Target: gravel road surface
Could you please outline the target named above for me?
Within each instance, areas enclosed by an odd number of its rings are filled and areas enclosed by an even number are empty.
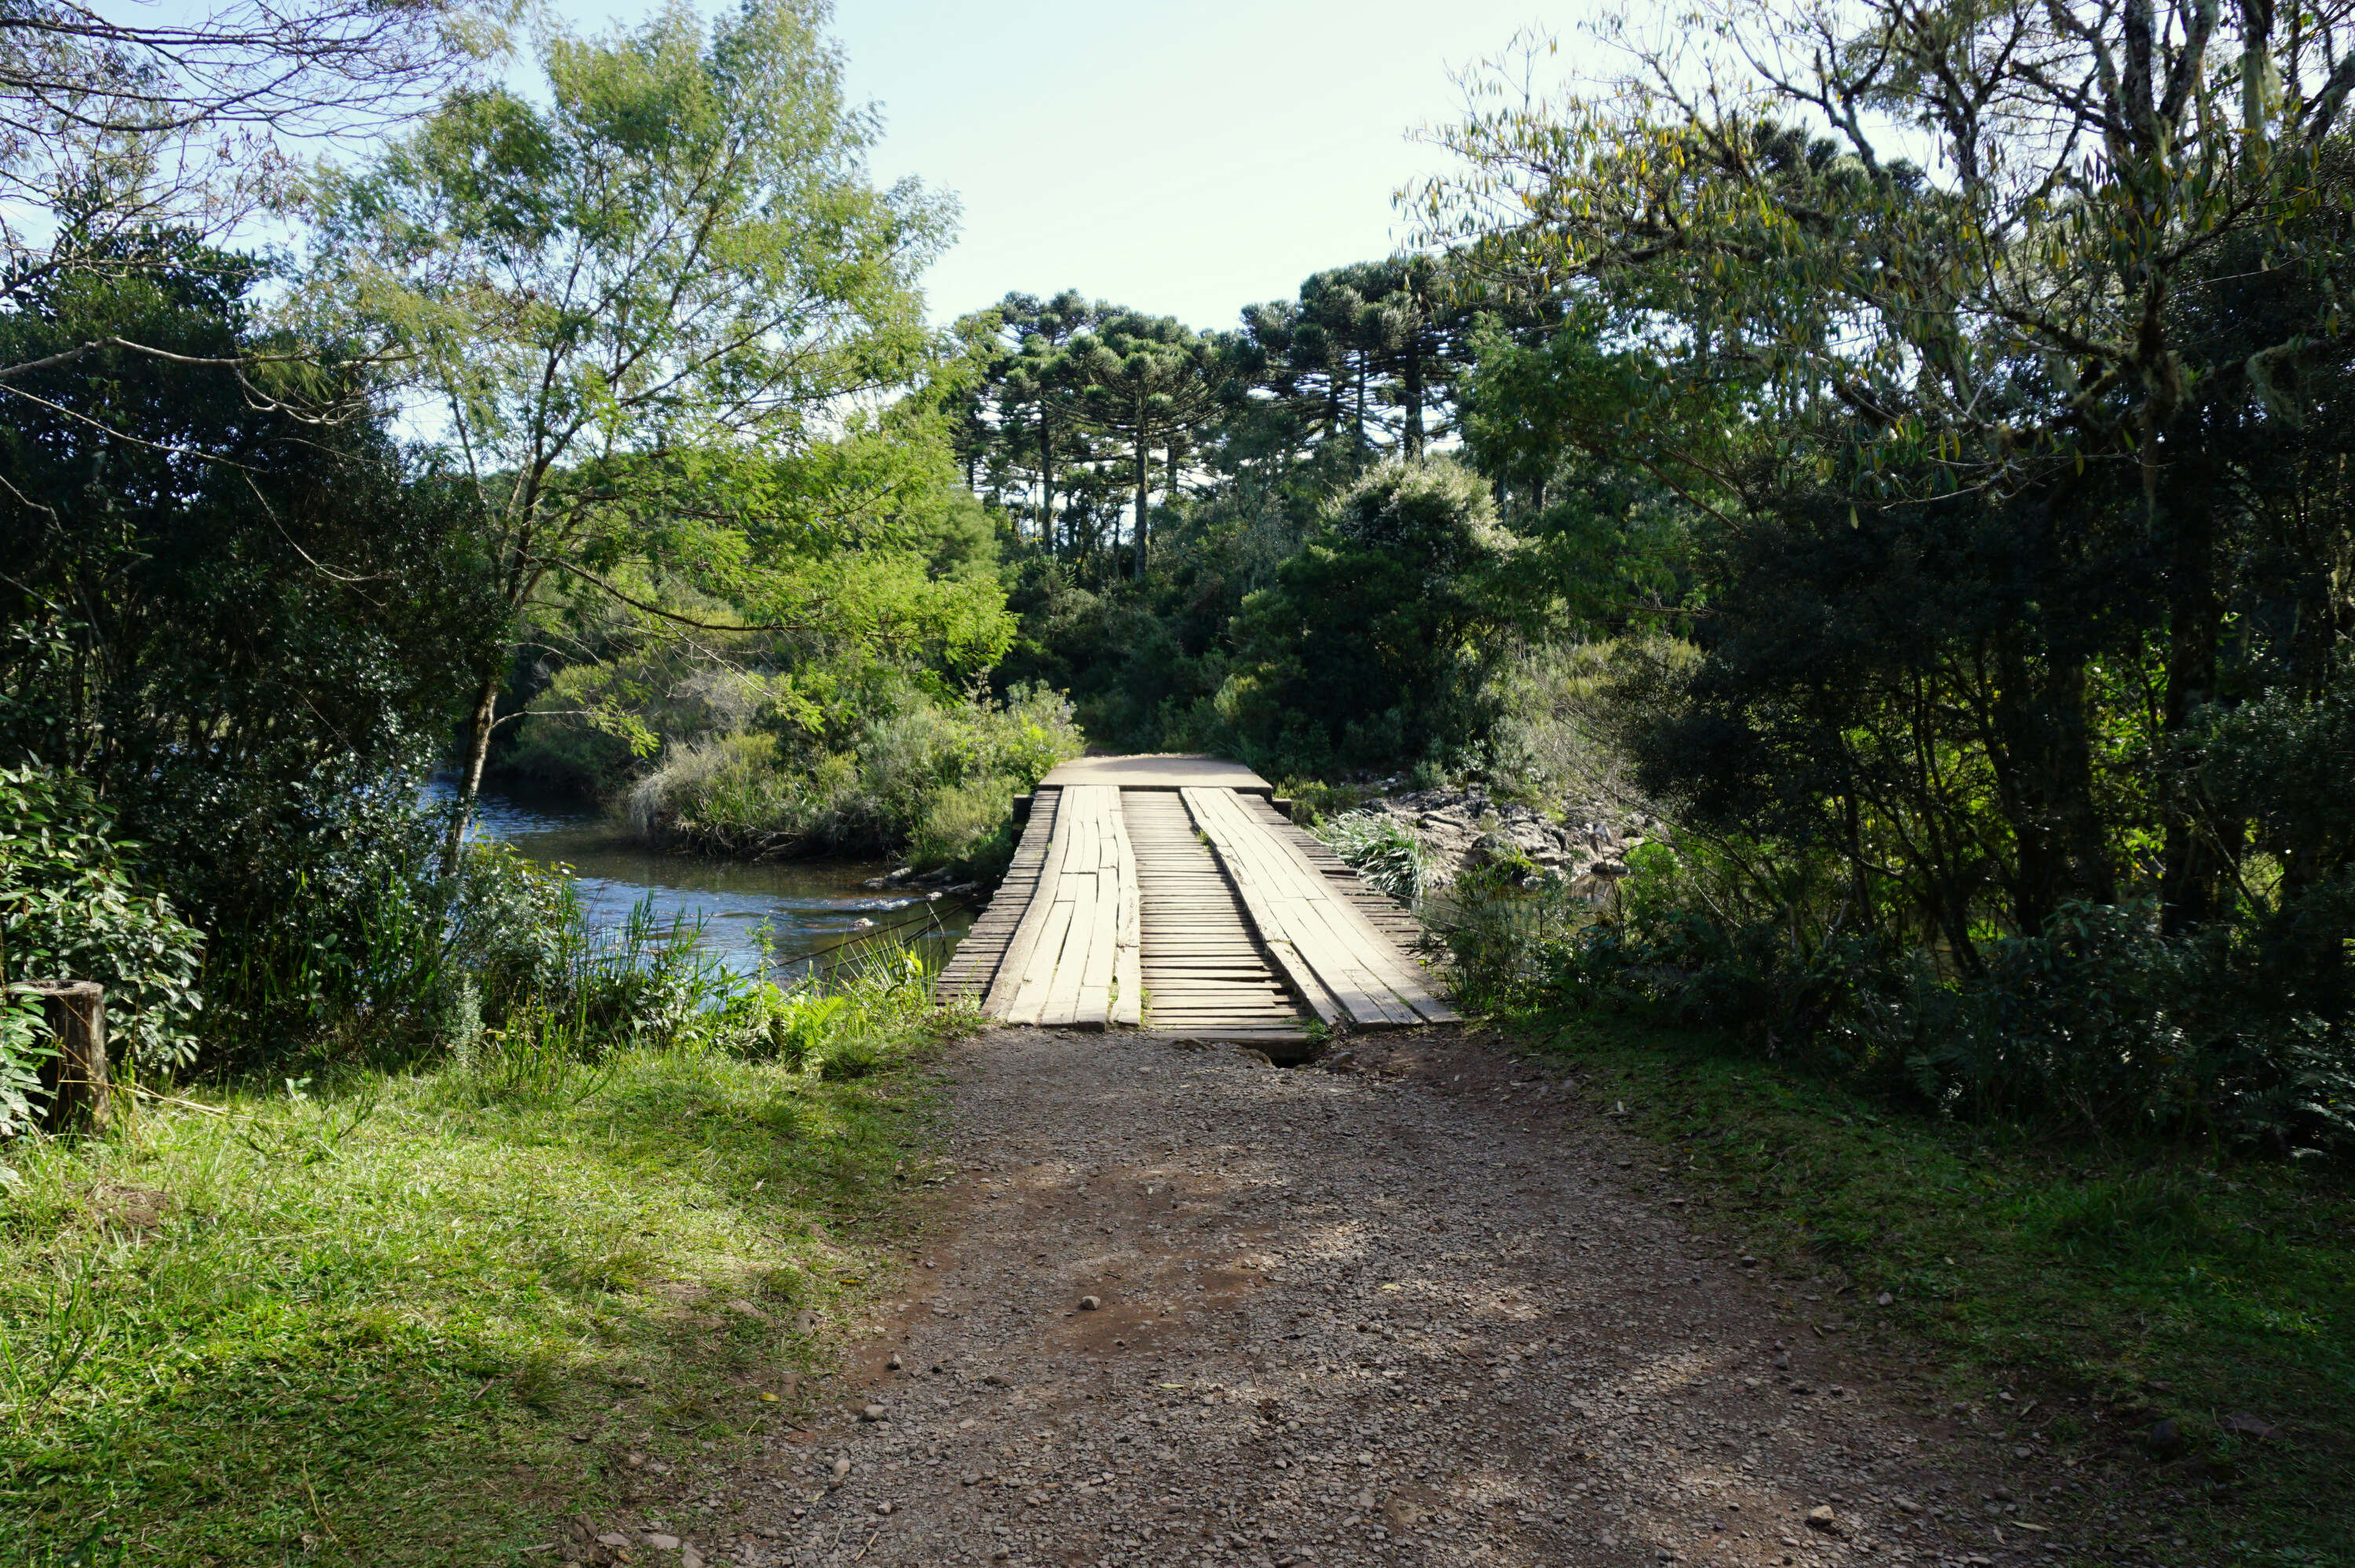
[[[1574,1105],[1569,1087],[1477,1041],[1450,1034],[1376,1037],[1342,1065],[1279,1070],[1239,1048],[1139,1034],[995,1031],[950,1050],[953,1175],[903,1291],[856,1333],[809,1430],[775,1437],[754,1461],[668,1487],[668,1499],[602,1530],[634,1561],[768,1568],[847,1564],[1350,1565],[2034,1563],[2059,1546],[2038,1505],[2039,1448],[2003,1446],[1899,1406],[1903,1364],[1859,1347],[1850,1333],[1874,1308],[1805,1279],[1768,1280],[1732,1246],[1695,1234],[1653,1164],[1663,1156]]]

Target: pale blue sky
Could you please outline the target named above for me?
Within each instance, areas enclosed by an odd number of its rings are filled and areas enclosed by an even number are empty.
[[[853,93],[880,104],[889,128],[873,166],[884,179],[911,174],[957,195],[964,207],[960,238],[927,281],[932,311],[943,321],[1019,289],[1044,295],[1068,286],[1206,328],[1231,325],[1244,304],[1290,295],[1311,271],[1388,253],[1406,235],[1389,198],[1399,185],[1443,165],[1438,151],[1405,140],[1411,125],[1452,118],[1459,101],[1448,70],[1502,49],[1518,28],[1541,24],[1573,47],[1582,6],[1521,0],[1227,0],[956,4],[943,0],[837,0],[836,34],[847,51]],[[646,12],[634,0],[553,0],[584,31]]]

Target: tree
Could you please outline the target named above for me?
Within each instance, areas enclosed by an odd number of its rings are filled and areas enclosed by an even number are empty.
[[[1332,501],[1316,533],[1277,569],[1275,584],[1245,599],[1237,625],[1236,671],[1218,703],[1262,767],[1313,775],[1335,766],[1392,768],[1402,760],[1454,763],[1462,750],[1478,745],[1492,716],[1482,710],[1480,673],[1517,620],[1510,595],[1499,592],[1518,544],[1497,523],[1487,490],[1476,474],[1446,460],[1380,464]]]
[[[299,0],[287,5],[237,0],[207,13],[142,22],[69,0],[18,0],[0,9],[0,296],[20,309],[24,292],[57,276],[100,270],[114,274],[172,263],[124,240],[165,227],[217,238],[277,194],[294,143],[371,133],[420,111],[471,59],[496,44],[496,29],[474,23],[448,0]],[[61,344],[56,354],[88,354],[93,344]],[[23,367],[0,368],[0,386]]]
[[[1068,289],[1044,303],[1026,295],[1009,294],[1000,308],[1017,344],[1004,371],[1001,418],[1011,424],[1012,450],[1031,456],[1039,483],[1039,541],[1051,549],[1055,537],[1055,503],[1059,473],[1069,473],[1093,458],[1085,433],[1071,408],[1069,368],[1061,352],[1077,335],[1124,313]]]
[[[550,96],[545,108],[500,89],[456,93],[421,129],[354,173],[323,172],[311,203],[323,236],[312,273],[316,298],[349,318],[381,324],[410,356],[410,388],[442,419],[448,459],[472,495],[488,567],[512,620],[555,574],[588,590],[618,594],[616,568],[656,560],[719,584],[736,602],[762,602],[760,519],[775,509],[766,454],[808,448],[832,411],[914,379],[933,352],[914,281],[945,236],[949,208],[911,183],[874,189],[862,164],[876,120],[844,101],[839,53],[821,35],[818,0],[753,0],[704,36],[684,5],[599,43],[551,32],[539,47]],[[474,671],[448,855],[453,863],[489,748],[501,676],[496,662]],[[798,595],[766,607],[777,626],[818,622],[853,638],[892,635],[886,620]]]
[[[1125,312],[1076,335],[1042,370],[1050,397],[1083,417],[1090,425],[1127,440],[1133,456],[1135,575],[1141,578],[1148,567],[1151,452],[1158,445],[1177,443],[1216,413],[1227,381],[1216,344],[1171,319]]]
[[[2340,372],[2352,347],[2332,277],[2345,258],[2344,111],[2355,56],[2331,55],[2350,17],[2343,4],[2278,21],[2272,6],[1999,4],[1963,13],[1882,0],[1846,8],[1801,4],[1712,7],[1713,27],[1634,49],[1634,69],[1604,97],[1548,101],[1528,98],[1509,69],[1473,81],[1470,116],[1444,137],[1475,169],[1421,193],[1433,238],[1458,240],[1494,286],[1548,295],[1601,291],[1622,301],[1642,413],[1673,402],[1673,387],[1755,387],[1747,414],[1730,421],[1652,421],[1642,443],[1657,474],[1692,495],[1732,498],[1734,513],[1905,540],[1890,567],[1935,538],[1992,571],[1968,633],[2011,662],[1966,684],[1998,703],[1969,741],[1970,765],[2010,768],[1989,780],[1998,824],[1949,882],[2019,883],[2018,917],[2118,894],[2128,819],[2148,808],[2169,927],[2205,919],[2231,873],[2212,837],[2180,803],[2149,792],[2158,759],[2195,735],[2221,696],[2236,524],[2255,495],[2218,440],[2234,429],[2306,421],[2307,392]],[[2147,731],[2106,659],[2131,645],[2157,704]],[[2137,758],[2140,789],[2120,796],[2097,761],[2105,725]],[[1785,758],[1832,768],[1841,732],[1828,715]],[[1764,566],[1729,514],[1723,563],[1738,575]],[[2196,306],[2233,279],[2243,304],[2225,331]],[[1902,126],[1929,153],[1927,165],[1893,155],[1886,143]],[[1905,728],[1931,694],[1920,687],[1881,716]],[[1824,785],[1807,792],[1838,818],[1860,800]],[[1984,853],[2023,854],[2044,868],[1989,873]],[[1597,418],[1581,435],[1600,444],[1625,427]],[[1969,656],[1964,625],[1937,658]],[[1798,558],[1838,559],[1830,539]],[[1850,832],[1859,861],[1887,864]]]
[[[353,907],[369,895],[370,852],[404,834],[422,778],[453,716],[450,673],[498,655],[497,609],[474,566],[458,496],[405,466],[385,423],[363,416],[323,426],[304,410],[323,405],[368,408],[364,368],[334,369],[336,344],[292,341],[256,324],[268,273],[254,259],[217,250],[183,231],[114,238],[140,252],[134,268],[50,276],[0,318],[0,355],[25,366],[19,410],[0,430],[0,768],[27,764],[89,780],[180,912],[208,931],[208,1016],[291,1001],[256,953],[273,944],[328,965],[351,950]],[[63,345],[104,345],[60,363]]]

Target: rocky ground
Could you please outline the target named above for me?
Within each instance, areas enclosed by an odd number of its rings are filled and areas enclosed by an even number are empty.
[[[1955,1409],[1934,1421],[1902,1408],[1909,1365],[1859,1343],[1875,1308],[1808,1278],[1770,1279],[1737,1249],[1689,1228],[1648,1147],[1621,1138],[1562,1085],[1476,1041],[1447,1035],[1379,1037],[1312,1069],[1279,1070],[1232,1046],[1181,1046],[1151,1035],[998,1031],[952,1052],[954,1173],[903,1290],[863,1325],[805,1425],[702,1473],[645,1473],[637,1513],[590,1524],[567,1552],[574,1560],[700,1564],[2030,1564],[2069,1549],[2044,1506],[2060,1496],[2030,1411]]]
[[[1380,813],[1414,834],[1429,857],[1424,875],[1426,887],[1444,886],[1470,869],[1490,864],[1513,865],[1534,886],[1551,880],[1589,894],[1625,872],[1625,857],[1658,827],[1647,815],[1602,802],[1567,802],[1559,821],[1527,805],[1495,800],[1476,789],[1469,791],[1426,791],[1388,795],[1369,800],[1359,810]]]

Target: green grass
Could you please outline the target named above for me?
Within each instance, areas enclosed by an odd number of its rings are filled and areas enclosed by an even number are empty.
[[[1519,1020],[1510,1031],[1528,1048],[1575,1074],[1590,1100],[1665,1150],[1673,1181],[1713,1223],[1742,1239],[1806,1316],[1838,1315],[1928,1362],[1924,1401],[1969,1401],[1999,1441],[2040,1432],[2074,1464],[2064,1505],[2084,1513],[2123,1508],[2123,1536],[2184,1537],[2187,1548],[2159,1547],[2160,1561],[2316,1565],[2355,1562],[2355,1182],[2318,1161],[2232,1160],[2207,1151],[2009,1140],[1860,1099],[1702,1039],[1619,1018],[1587,1015]],[[2245,1411],[2281,1429],[2264,1440],[2224,1428],[2221,1418]],[[2163,1531],[2133,1525],[2143,1508],[2158,1513]],[[2014,1416],[2032,1398],[2041,1414]]]
[[[494,1064],[433,1076],[358,1079],[316,1100],[281,1091],[210,1097],[207,1109],[148,1103],[127,1132],[97,1143],[27,1142],[1,1149],[0,1217],[0,1562],[178,1564],[555,1562],[522,1550],[552,1540],[551,1520],[616,1496],[623,1449],[677,1450],[789,1418],[809,1393],[783,1395],[784,1373],[824,1364],[826,1318],[887,1272],[907,1213],[896,1195],[922,1171],[935,1109],[928,1078],[904,1052],[852,1078],[747,1063],[717,1052],[635,1050],[592,1069],[515,1074]]]

